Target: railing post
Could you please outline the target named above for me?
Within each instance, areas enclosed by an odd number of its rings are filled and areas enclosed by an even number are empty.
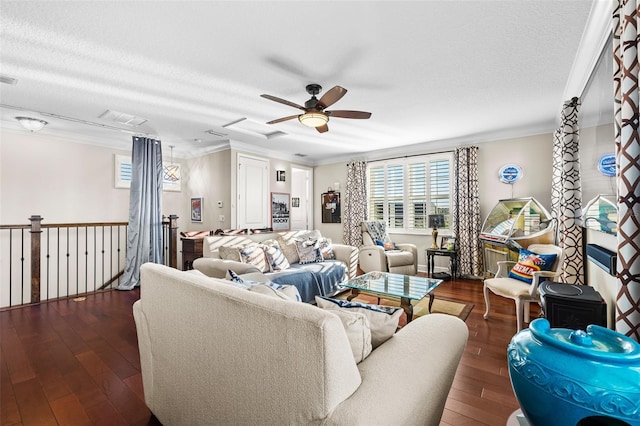
[[[44,219],[38,215],[32,215],[29,219],[31,223],[31,227],[30,231],[31,235],[31,303],[39,303],[41,294],[40,290],[41,266],[41,254],[40,250],[41,244],[41,221]]]
[[[174,214],[169,216],[169,266],[177,269],[178,262],[177,261],[177,251],[178,229],[177,222],[178,216]]]

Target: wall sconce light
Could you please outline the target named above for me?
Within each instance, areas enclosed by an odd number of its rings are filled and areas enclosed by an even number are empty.
[[[276,181],[281,182],[285,182],[286,180],[285,170],[276,170]]]

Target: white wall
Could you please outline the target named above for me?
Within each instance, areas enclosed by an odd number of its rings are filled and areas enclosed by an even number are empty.
[[[553,141],[551,133],[520,138],[508,139],[480,144],[478,153],[479,171],[479,196],[481,216],[483,221],[498,200],[511,198],[526,197],[535,197],[550,213],[551,207],[551,185]],[[515,163],[523,168],[523,178],[512,185],[500,182],[498,175],[499,168],[508,163]]]
[[[190,231],[205,230],[227,229],[231,227],[231,150],[227,149],[200,157],[187,160],[183,163],[183,178],[182,189],[185,199],[180,207],[179,216],[185,219],[182,223],[181,229]],[[190,207],[190,198],[203,197],[202,222],[191,222]],[[218,201],[222,201],[222,207],[218,207]],[[223,215],[225,220],[220,220]]]
[[[346,166],[346,162],[341,162],[327,165],[317,166],[314,170],[313,203],[314,217],[314,228],[320,230],[323,236],[329,238],[336,243],[342,243],[343,239],[343,223],[322,223],[321,204],[321,194],[327,192],[330,187],[335,189],[335,183],[340,183],[341,202],[344,198],[344,193],[346,186],[346,177],[347,171]],[[341,211],[344,216],[344,209],[342,205]]]
[[[115,188],[114,169],[115,154],[130,155],[130,152],[67,141],[38,133],[16,132],[3,130],[0,139],[0,189],[0,223],[22,224],[28,222],[27,218],[34,214],[39,214],[49,223],[101,222],[108,221],[128,221],[129,189]],[[163,191],[163,214],[181,214],[184,192]],[[185,217],[180,217],[178,224],[184,223]]]
[[[580,129],[580,160],[583,208],[592,199],[599,194],[616,194],[616,178],[603,176],[598,170],[597,165],[600,158],[604,154],[614,153],[615,149],[614,136],[615,136],[613,123],[599,126]]]

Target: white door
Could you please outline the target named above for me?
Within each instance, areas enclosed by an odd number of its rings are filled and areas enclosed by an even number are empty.
[[[291,169],[292,176],[291,191],[291,206],[290,211],[291,229],[310,229],[313,223],[312,210],[313,203],[310,197],[311,189],[312,169],[294,166]]]
[[[237,195],[238,199],[237,208],[237,229],[254,228],[264,228],[270,226],[269,219],[269,161],[261,158],[245,156],[238,153]]]

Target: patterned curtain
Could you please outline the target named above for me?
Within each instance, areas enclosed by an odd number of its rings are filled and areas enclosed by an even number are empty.
[[[637,0],[620,0],[613,14],[614,85],[615,143],[619,176],[617,180],[618,202],[618,222],[617,251],[618,257],[617,272],[618,284],[616,300],[615,330],[640,342],[640,203],[640,136],[638,130],[638,119],[640,112],[638,86],[639,73],[638,56],[638,18],[640,7]]]
[[[454,155],[454,183],[453,198],[452,231],[458,239],[458,250],[459,270],[461,275],[482,276],[483,274],[481,249],[479,237],[481,227],[480,208],[478,194],[478,146],[456,148]]]
[[[120,290],[130,290],[140,284],[140,266],[145,262],[162,263],[163,258],[162,229],[162,194],[163,176],[161,142],[157,140],[134,136],[132,154],[132,177],[130,190],[129,223],[127,229],[127,246],[123,278],[118,288]]]
[[[361,222],[367,220],[367,163],[364,161],[355,161],[347,163],[347,177],[346,188],[343,200],[343,217],[344,221],[343,230],[343,243],[352,246],[359,247],[363,245],[361,227]]]
[[[554,134],[552,181],[552,214],[557,224],[557,238],[559,246],[563,248],[565,254],[561,278],[562,282],[577,284],[584,284],[583,264],[582,229],[578,223],[581,215],[582,201],[580,173],[578,111],[580,104],[579,98],[574,98],[564,103],[561,118],[561,126]]]

